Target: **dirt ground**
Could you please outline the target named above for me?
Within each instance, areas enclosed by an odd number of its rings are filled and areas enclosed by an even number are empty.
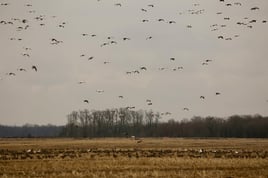
[[[141,138],[137,139],[125,138],[78,139],[41,139],[34,138],[30,139],[0,139],[0,177],[138,177],[222,177],[226,178],[237,177],[268,177],[268,139],[194,139],[172,138]]]

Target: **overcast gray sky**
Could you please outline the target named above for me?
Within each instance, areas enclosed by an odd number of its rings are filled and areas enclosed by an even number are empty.
[[[225,117],[235,114],[257,114],[268,115],[268,49],[268,22],[268,0],[226,0],[222,3],[218,0],[70,0],[0,0],[0,50],[0,124],[21,125],[26,123],[39,124],[53,124],[60,125],[66,123],[66,115],[75,110],[86,109],[101,109],[134,106],[138,109],[152,109],[156,111],[173,113],[163,119],[173,118],[177,120],[194,116],[214,116]],[[52,44],[52,38],[63,42],[58,44]],[[147,104],[146,99],[152,100],[152,105]],[[37,67],[37,73],[32,69],[33,65]],[[207,65],[202,65],[206,60],[210,60]],[[18,71],[19,67],[27,71]],[[6,74],[15,72],[15,76]],[[97,94],[96,90],[105,90]],[[147,67],[145,72],[140,67]],[[78,84],[79,80],[87,83]],[[82,102],[89,99],[89,104]],[[260,9],[250,10],[256,6]],[[125,36],[131,39],[124,41]],[[177,22],[169,24],[169,20]],[[93,55],[92,61],[87,59]],[[110,44],[101,47],[106,42]],[[224,39],[217,39],[220,35]],[[139,74],[133,73],[137,69]],[[189,107],[189,111],[182,110]],[[116,45],[110,42],[117,41]],[[150,35],[153,39],[147,39]],[[125,74],[131,70],[131,74]],[[124,98],[118,98],[121,94]],[[155,7],[147,6],[153,4]],[[242,25],[236,23],[241,21]],[[204,95],[205,99],[199,97]],[[215,94],[220,91],[220,95]]]

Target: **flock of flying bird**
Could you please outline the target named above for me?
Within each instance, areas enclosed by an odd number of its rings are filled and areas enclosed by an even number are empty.
[[[15,26],[16,31],[25,31],[31,28],[30,22],[33,20],[38,23],[39,26],[44,26],[46,25],[44,21],[48,17],[44,15],[35,15],[33,19],[23,19],[19,18],[3,19],[2,20],[0,16],[0,30],[2,25],[11,25]],[[125,36],[118,40],[113,36],[109,36],[105,38],[108,40],[101,43],[102,44],[98,44],[100,48],[104,48],[110,45],[116,45],[122,42],[132,41],[132,37]],[[198,8],[202,4],[196,3],[192,5],[194,9],[189,9],[184,11],[178,12],[178,15],[199,15],[203,14],[207,11],[202,8]],[[240,21],[234,22],[239,26],[244,26],[250,29],[253,28],[255,23],[260,22],[256,19],[249,19],[249,17],[245,17]],[[141,66],[137,68],[130,71],[123,71],[127,76],[136,75],[140,75],[144,72],[150,70],[150,66]],[[28,68],[18,67],[16,72],[14,71],[9,71],[5,72],[5,76],[0,77],[1,81],[9,76],[14,76],[19,75],[19,72],[27,72]],[[220,5],[228,7],[237,6],[243,6],[243,3],[239,2],[235,2],[224,0],[218,0]],[[210,25],[210,30],[215,33],[223,28],[229,28],[225,23],[220,24],[216,23]],[[239,37],[238,33],[230,36],[219,35],[215,35],[216,39],[229,41],[235,38]],[[184,66],[174,66],[171,68],[163,67],[159,67],[158,70],[161,71],[169,70],[172,71],[181,71],[185,70]],[[160,18],[156,18],[154,22],[165,23],[171,25],[175,25],[176,21],[168,19]],[[233,20],[228,15],[223,12],[218,12],[214,15],[222,18],[223,22]],[[157,4],[148,4],[147,7],[141,7],[140,9],[141,13],[146,13],[157,6]],[[24,52],[20,54],[26,58],[30,58],[31,54],[32,48],[28,47],[23,47]],[[54,38],[50,38],[50,45],[59,45],[65,41]],[[78,54],[79,58],[84,58],[90,61],[95,59],[95,55]],[[32,14],[36,14],[37,10],[33,10],[33,4],[25,4],[25,7],[28,7],[28,13]],[[85,38],[94,38],[98,36],[95,34],[84,33],[78,34]],[[205,66],[210,64],[215,59],[204,59],[200,65]],[[176,57],[170,56],[166,60],[172,64],[176,61]],[[11,5],[13,4],[6,2],[0,3],[0,9]],[[38,67],[34,64],[28,67],[33,71],[38,72]],[[66,28],[67,22],[62,22],[58,24],[58,28]],[[123,8],[125,1],[121,3],[115,3],[114,6],[118,8]],[[154,20],[148,19],[141,19],[139,23],[149,23]],[[23,41],[22,38],[9,37],[10,41]],[[145,99],[146,104],[149,106],[153,105],[152,99]],[[256,6],[250,8],[251,11],[258,11],[261,9]],[[81,101],[87,104],[91,102],[87,97]],[[194,28],[194,24],[189,24],[185,27],[189,29]],[[148,36],[143,39],[145,40],[149,40],[153,39],[153,36]],[[184,107],[181,109],[184,111],[190,111],[190,108]],[[81,85],[86,83],[86,81],[78,81],[77,83]],[[104,93],[104,90],[96,90],[98,94]],[[128,106],[125,108],[131,109],[135,109],[135,106]],[[260,20],[263,25],[267,22],[265,19]],[[203,94],[200,97],[201,100],[205,100],[206,98]],[[220,91],[216,91],[215,94],[217,96],[221,95]],[[170,112],[163,112],[162,115],[170,115]],[[120,99],[124,99],[124,96],[120,95],[117,97]],[[108,64],[112,61],[104,61],[103,64]],[[55,16],[51,16],[51,18],[58,18]],[[40,65],[39,68],[43,68]],[[103,0],[96,0],[99,1]]]

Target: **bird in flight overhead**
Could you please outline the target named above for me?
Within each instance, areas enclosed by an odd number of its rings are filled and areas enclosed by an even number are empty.
[[[78,84],[83,84],[87,82],[84,81],[79,81]]]
[[[185,107],[182,109],[185,111],[189,111],[189,108]]]
[[[26,69],[22,68],[19,68],[16,70],[20,71],[22,71],[26,72]]]
[[[148,69],[145,67],[140,67],[140,69],[146,71]]]
[[[11,76],[15,76],[16,74],[12,72],[8,72],[10,73],[7,73],[7,75]]]
[[[37,73],[37,68],[34,64],[32,67],[33,71],[34,69]]]
[[[105,91],[103,90],[96,90],[97,93],[103,93]]]
[[[123,5],[121,3],[117,3],[113,5],[121,7]]]

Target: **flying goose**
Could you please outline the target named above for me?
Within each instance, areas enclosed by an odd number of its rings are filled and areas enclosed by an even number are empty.
[[[33,71],[34,69],[37,73],[37,68],[34,64],[32,67]]]
[[[147,68],[145,67],[140,67],[141,70],[145,70],[146,72]]]
[[[120,3],[117,3],[113,5],[120,7],[123,5]]]
[[[16,70],[26,72],[26,69],[22,68],[19,68]]]

